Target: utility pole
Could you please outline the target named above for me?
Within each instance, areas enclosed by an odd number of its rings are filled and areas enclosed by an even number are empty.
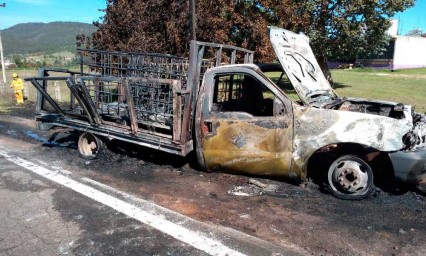
[[[1,37],[1,29],[0,32],[0,47],[1,61],[3,77],[3,83],[6,84],[7,80],[6,82],[5,66],[3,51],[3,49]],[[4,4],[0,4],[0,7],[6,7],[6,3],[2,3]]]
[[[189,0],[189,13],[190,31],[190,40],[196,40],[196,21],[195,4],[195,0]]]

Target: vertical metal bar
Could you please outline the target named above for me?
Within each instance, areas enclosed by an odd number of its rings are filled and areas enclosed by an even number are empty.
[[[131,83],[129,78],[127,78],[124,82],[125,86],[125,90],[127,99],[128,111],[129,109],[130,123],[131,129],[133,134],[137,134],[137,133],[139,130],[137,119],[137,115],[136,113],[134,101],[133,96],[131,92]]]
[[[253,54],[249,53],[246,53],[245,55],[244,62],[245,64],[249,63],[253,63]]]
[[[52,107],[56,109],[56,111],[63,116],[65,115],[64,111],[60,108],[56,102],[48,95],[43,84],[41,85],[37,82],[40,81],[35,79],[37,78],[35,78],[31,80],[31,82],[36,88],[41,95],[42,93],[43,98],[49,102],[52,106]],[[44,79],[43,82],[45,82]]]
[[[90,123],[96,123],[86,106],[85,100],[81,97],[80,93],[77,86],[76,85],[74,80],[68,79],[66,82],[67,85],[70,90],[70,93],[74,95],[83,111],[86,115],[87,118]]]
[[[219,49],[217,49],[216,54],[216,65],[214,66],[219,66],[221,65],[222,57],[222,47],[219,47]]]
[[[126,95],[124,85],[122,83],[118,83],[118,103],[121,103],[125,101],[126,99]]]
[[[232,99],[233,99],[232,96],[233,92],[235,89],[234,76],[236,75],[230,75],[230,77],[227,85],[228,89],[227,87],[228,90],[226,98],[227,102],[228,101]],[[236,98],[239,99],[239,97]]]
[[[198,53],[197,59],[195,73],[196,71],[194,78],[195,79],[194,84],[195,87],[193,87],[195,93],[198,93],[199,88],[200,84],[200,75],[202,64],[205,48],[206,47],[202,46]],[[197,94],[194,95],[197,96]]]
[[[86,106],[89,112],[96,124],[101,124],[102,122],[100,117],[97,111],[93,101],[88,90],[87,89],[83,80],[81,78],[80,80],[81,84],[76,84],[76,86],[80,89],[82,98],[86,101],[87,105],[88,106]],[[96,80],[100,78],[95,78]]]
[[[165,121],[167,117],[171,118],[173,117],[170,115],[173,111],[173,82],[170,84],[168,84],[169,89],[167,89],[167,92],[164,100],[165,102],[164,107],[165,105],[164,113]],[[167,124],[166,120],[165,123],[166,124]]]
[[[184,96],[184,110],[183,117],[182,130],[183,144],[190,138],[190,132],[191,108],[192,104],[191,103],[193,91],[197,80],[196,75],[198,53],[200,50],[200,48],[204,49],[204,46],[199,47],[196,41],[192,40],[191,39],[190,48],[189,63],[187,81],[187,90],[190,92]]]
[[[43,110],[44,106],[44,97],[40,90],[37,90],[36,107],[36,113],[39,113]],[[44,77],[46,76],[46,72],[44,68],[40,68],[38,72],[38,77]],[[42,90],[46,90],[47,82],[44,80],[43,79],[41,86]]]
[[[174,80],[172,84],[173,106],[173,141],[184,142],[185,138],[182,134],[182,95],[177,93],[177,91],[181,90],[181,82],[177,80]]]
[[[111,69],[111,58],[110,53],[106,53],[105,55],[106,55],[105,57],[107,60],[105,64],[105,75],[107,75],[111,76],[111,74],[109,73]]]
[[[198,97],[200,85],[200,75],[203,59],[205,48],[205,46],[202,46],[197,53],[196,65],[192,88],[190,97],[189,97],[191,105],[190,112],[191,110],[192,115],[189,116],[191,127],[194,123],[195,111],[196,102]],[[188,131],[187,138],[187,140],[183,142],[189,141],[191,138],[192,133],[191,135]]]
[[[236,58],[236,50],[232,50],[231,59],[231,64],[235,64]]]
[[[100,106],[101,99],[100,98],[101,93],[100,82],[99,80],[95,80],[94,83],[94,103],[97,108],[101,107]]]
[[[73,93],[70,93],[70,109],[75,109],[75,97]],[[73,82],[71,83],[75,83],[75,75],[74,75],[70,78],[69,79]]]
[[[81,49],[80,54],[80,74],[83,75],[84,69],[83,70],[84,63],[83,56],[83,52]]]

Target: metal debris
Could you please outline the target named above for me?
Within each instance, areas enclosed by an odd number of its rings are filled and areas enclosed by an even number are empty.
[[[251,185],[247,185],[249,186],[237,186],[232,189],[227,191],[228,196],[229,195],[236,196],[258,196],[262,195],[262,189],[257,186]]]
[[[278,191],[280,187],[280,186],[273,184],[266,184],[254,179],[249,179],[249,184],[252,184],[257,186],[261,188],[262,188],[263,191],[274,192]]]

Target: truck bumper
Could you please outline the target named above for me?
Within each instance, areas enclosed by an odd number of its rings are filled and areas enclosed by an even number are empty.
[[[391,160],[393,165],[394,169],[395,178],[399,180],[407,183],[416,184],[426,184],[426,150],[420,150],[416,151],[410,151],[406,152],[400,151],[389,154]]]

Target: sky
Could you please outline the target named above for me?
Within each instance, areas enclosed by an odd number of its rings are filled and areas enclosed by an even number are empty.
[[[0,7],[0,29],[4,29],[20,23],[36,22],[69,21],[76,21],[88,23],[99,20],[105,13],[99,10],[106,8],[106,0],[0,0],[0,4],[7,3],[5,8]],[[426,33],[426,0],[417,0],[415,6],[402,13],[397,14],[393,19],[399,19],[399,31],[402,35],[411,30],[419,28]]]
[[[415,29],[421,29],[425,34],[426,32],[426,0],[417,0],[415,6],[413,7],[408,9],[402,13],[395,15],[394,19],[398,19],[399,21],[399,28],[398,30],[402,36],[403,35],[405,34],[409,31]]]
[[[20,23],[37,22],[41,22],[46,23],[56,21],[75,21],[87,23],[91,23],[94,21],[98,21],[100,17],[104,16],[104,12],[98,10],[106,8],[106,0],[0,0],[0,4],[6,3],[6,7],[0,7],[0,29],[4,29]]]

